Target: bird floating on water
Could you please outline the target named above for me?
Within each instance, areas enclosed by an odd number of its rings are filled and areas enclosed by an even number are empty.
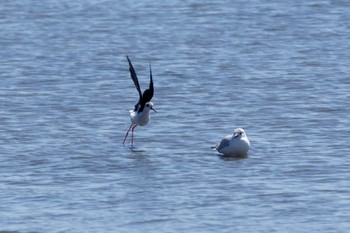
[[[248,138],[246,135],[245,131],[241,128],[236,128],[233,135],[228,135],[224,138],[221,140],[220,144],[217,145],[213,147],[215,149],[220,153],[224,155],[225,156],[246,156],[248,151],[250,147],[250,143]]]
[[[137,90],[139,94],[139,99],[134,108],[134,109],[129,111],[130,113],[131,124],[126,134],[123,143],[124,146],[130,130],[132,131],[132,138],[131,145],[133,148],[134,142],[134,130],[138,125],[143,126],[147,124],[149,122],[150,118],[150,110],[157,112],[153,107],[153,103],[151,102],[154,92],[152,73],[151,66],[150,64],[150,81],[149,88],[145,90],[142,95],[141,90],[135,70],[128,56],[126,56],[129,64],[129,70],[131,75],[131,79],[132,79]]]

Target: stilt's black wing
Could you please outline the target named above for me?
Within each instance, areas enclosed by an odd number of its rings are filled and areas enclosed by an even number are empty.
[[[140,104],[141,102],[141,106],[138,111],[138,112],[142,112],[147,102],[150,102],[153,97],[154,93],[153,80],[151,66],[150,64],[150,80],[149,89],[146,89],[143,94],[142,97],[141,101]]]
[[[131,77],[137,90],[139,94],[139,100],[137,104],[135,106],[135,111],[136,111],[140,102],[142,102],[142,94],[138,80],[135,70],[128,56],[126,56],[129,64],[129,69]]]
[[[151,64],[149,64],[150,70],[150,80],[149,89],[145,90],[145,92],[143,94],[143,99],[145,99],[145,103],[150,102],[153,97],[154,93],[153,80],[151,66]]]

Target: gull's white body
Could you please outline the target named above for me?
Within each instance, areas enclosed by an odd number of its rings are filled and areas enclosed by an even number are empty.
[[[238,128],[234,130],[234,134],[233,135],[229,135],[222,139],[219,145],[218,145],[214,148],[220,153],[221,153],[226,156],[241,156],[246,155],[250,148],[250,143],[248,138],[245,132],[242,128]]]

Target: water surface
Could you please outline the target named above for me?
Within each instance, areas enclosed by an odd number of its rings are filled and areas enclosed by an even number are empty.
[[[53,0],[45,1],[1,1],[0,8],[0,123],[0,231],[27,232],[312,232],[347,232],[350,227],[349,221],[350,213],[349,131],[350,49],[349,4],[345,1],[298,1],[291,3],[280,1],[216,1],[212,2],[167,0],[160,3],[152,1],[118,1],[102,0],[80,1]],[[152,65],[155,85],[154,106],[159,113],[151,113],[151,121],[146,127],[136,127],[135,143],[140,152],[132,152],[121,143],[130,123],[128,110],[137,102],[137,93],[130,78],[125,55],[129,55],[135,67],[143,90],[148,86],[150,61]],[[223,158],[209,148],[238,127],[244,128],[252,144],[252,148],[247,159]]]

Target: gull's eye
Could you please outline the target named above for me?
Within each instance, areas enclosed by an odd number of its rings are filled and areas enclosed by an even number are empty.
[[[146,106],[147,107],[149,107],[151,105],[147,103]]]

